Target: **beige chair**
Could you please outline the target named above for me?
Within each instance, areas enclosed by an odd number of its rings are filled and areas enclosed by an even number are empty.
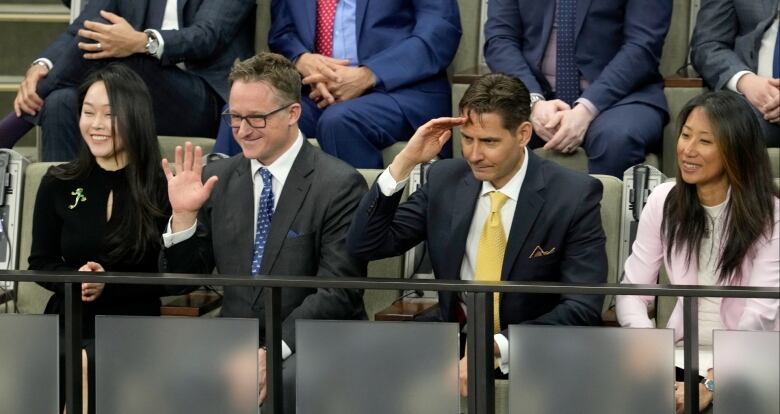
[[[607,283],[615,283],[619,280],[618,268],[620,257],[620,252],[621,239],[620,235],[622,211],[623,182],[615,177],[607,175],[593,175],[593,177],[598,179],[603,185],[603,191],[601,203],[601,216],[602,224],[606,237],[606,247],[608,263]],[[612,300],[611,296],[605,298],[603,311],[606,311]]]
[[[158,139],[160,147],[161,155],[163,158],[167,158],[169,161],[173,162],[175,154],[175,149],[178,145],[183,146],[189,141],[195,146],[201,146],[204,155],[211,153],[214,146],[215,140],[211,138],[195,137],[165,136],[159,136]]]
[[[25,173],[25,181],[22,201],[23,205],[21,221],[21,230],[19,240],[19,269],[25,271],[28,267],[28,259],[30,252],[32,240],[32,231],[34,207],[38,189],[42,178],[50,167],[58,163],[32,163],[27,166]],[[18,287],[16,308],[19,313],[41,314],[52,293],[33,282],[19,282]]]
[[[770,163],[772,170],[772,175],[776,178],[780,178],[780,148],[768,148],[767,151],[770,159]]]

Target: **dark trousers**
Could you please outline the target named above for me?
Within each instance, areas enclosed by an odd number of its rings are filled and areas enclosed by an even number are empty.
[[[115,60],[91,61],[83,59],[75,43],[69,47],[74,50],[61,57],[48,76],[40,81],[36,92],[44,99],[43,109],[35,116],[26,119],[42,127],[42,161],[63,161],[73,159],[82,142],[78,126],[79,102],[78,88],[89,73],[112,62],[120,62],[130,67],[144,80],[151,94],[158,135],[164,135],[212,137],[216,135],[219,119],[219,111],[224,102],[203,79],[175,66],[162,66],[156,58],[140,55]]]

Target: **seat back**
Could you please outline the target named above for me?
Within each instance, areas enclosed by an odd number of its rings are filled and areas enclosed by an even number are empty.
[[[193,146],[201,146],[204,155],[211,153],[214,146],[215,140],[211,138],[174,136],[158,136],[158,139],[162,158],[166,158],[173,164],[176,146],[184,146],[187,141],[191,142]]]
[[[600,207],[602,226],[606,236],[606,249],[608,261],[607,283],[616,283],[619,279],[618,271],[620,256],[620,230],[622,210],[623,182],[615,177],[607,175],[591,175],[602,183],[603,191]],[[604,312],[612,301],[612,297],[606,297],[604,303]]]
[[[28,260],[31,248],[34,209],[39,185],[43,177],[51,166],[59,164],[55,162],[30,163],[25,170],[25,180],[23,196],[23,210],[21,220],[21,231],[19,239],[19,270],[28,270]],[[19,282],[17,289],[16,308],[19,313],[41,314],[52,293],[33,282]]]

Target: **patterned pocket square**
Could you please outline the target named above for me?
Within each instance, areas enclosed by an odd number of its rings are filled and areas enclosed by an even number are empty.
[[[547,256],[550,255],[555,252],[556,248],[557,247],[554,247],[548,250],[544,250],[540,245],[537,245],[530,254],[529,259]]]

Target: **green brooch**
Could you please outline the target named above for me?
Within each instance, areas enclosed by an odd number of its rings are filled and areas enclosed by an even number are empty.
[[[86,202],[87,200],[86,196],[84,194],[84,189],[82,188],[77,188],[76,190],[71,192],[71,195],[74,195],[75,197],[74,203],[68,206],[68,208],[72,210],[73,209],[80,203],[78,202]]]

